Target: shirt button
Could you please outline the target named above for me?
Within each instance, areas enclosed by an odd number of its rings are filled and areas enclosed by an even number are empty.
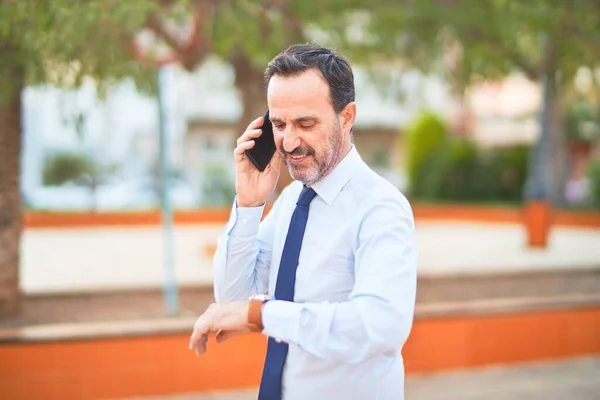
[[[241,221],[241,223],[245,225],[245,223],[246,225],[248,221],[247,218],[242,218]]]

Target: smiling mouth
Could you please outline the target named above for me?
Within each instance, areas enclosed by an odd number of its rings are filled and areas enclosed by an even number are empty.
[[[295,164],[301,163],[302,162],[310,156],[307,154],[303,154],[305,155],[288,155],[287,159],[292,163]]]

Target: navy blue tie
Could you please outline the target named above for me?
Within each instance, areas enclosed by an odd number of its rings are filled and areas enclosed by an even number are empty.
[[[316,195],[312,188],[304,187],[297,201],[295,210],[292,215],[286,239],[278,272],[274,298],[278,300],[293,301],[298,260],[309,212],[309,205]],[[282,396],[282,374],[288,350],[288,344],[269,338],[266,356],[259,393],[258,400],[280,400]]]

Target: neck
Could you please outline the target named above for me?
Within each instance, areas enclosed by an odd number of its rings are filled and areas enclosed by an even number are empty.
[[[346,141],[342,147],[342,149],[334,160],[330,165],[326,171],[315,181],[305,186],[311,186],[321,181],[331,173],[348,154],[352,148],[352,144],[350,141]]]

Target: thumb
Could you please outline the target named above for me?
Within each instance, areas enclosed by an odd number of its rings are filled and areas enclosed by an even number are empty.
[[[239,329],[229,330],[219,330],[217,333],[215,338],[217,343],[221,343],[237,335],[250,333],[253,332],[259,332],[262,330],[257,326],[248,324],[248,325],[244,327]]]
[[[232,337],[236,335],[237,331],[229,330],[219,330],[216,335],[216,341],[217,343],[221,343]]]

